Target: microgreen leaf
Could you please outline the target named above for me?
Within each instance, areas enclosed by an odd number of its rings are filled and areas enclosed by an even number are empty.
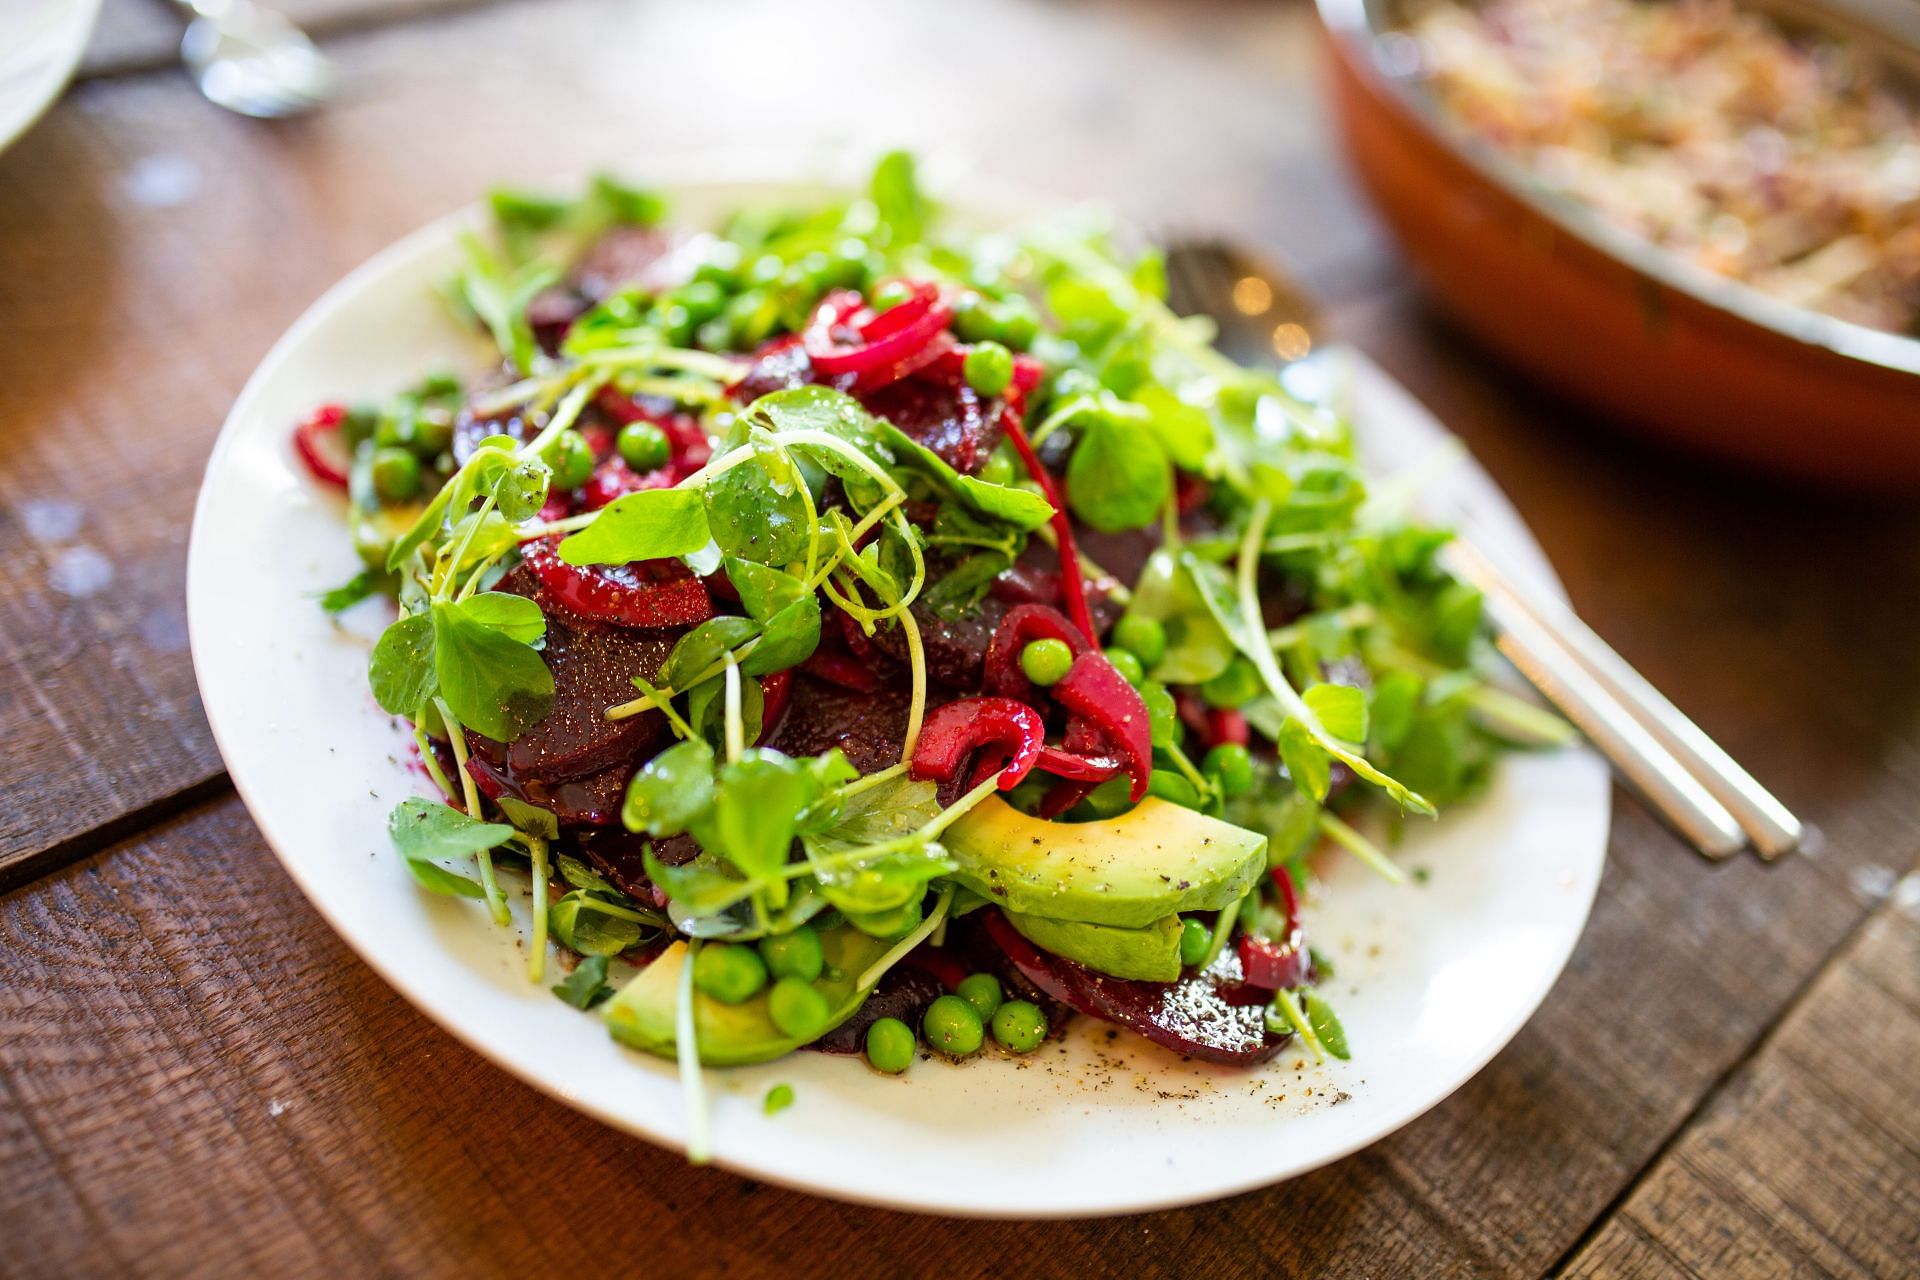
[[[321,608],[328,613],[339,613],[364,600],[378,591],[380,579],[372,570],[363,570],[348,581],[319,595],[318,600]]]
[[[382,709],[393,715],[413,716],[437,691],[433,623],[428,615],[418,614],[401,618],[387,627],[375,645],[369,659],[369,681],[375,700]]]
[[[492,335],[501,353],[520,370],[531,370],[536,347],[525,309],[534,296],[558,278],[560,273],[555,267],[533,264],[516,269],[506,266],[496,254],[470,232],[460,238],[468,262],[455,281],[460,297]]]
[[[397,805],[390,815],[388,827],[392,841],[415,879],[424,887],[439,894],[477,898],[486,896],[481,884],[440,867],[439,860],[465,858],[493,848],[514,837],[514,828],[503,824],[485,823],[468,817],[441,802],[413,796]]]
[[[918,186],[915,161],[909,152],[893,151],[883,156],[876,165],[870,184],[870,194],[881,224],[887,230],[887,242],[894,245],[910,244],[922,238],[932,206]]]
[[[471,619],[458,607],[439,602],[432,608],[435,666],[442,695],[460,722],[486,737],[503,742],[512,741],[548,715],[554,699],[553,677],[538,653],[527,644]]]
[[[551,811],[504,794],[493,801],[519,832],[549,840],[558,839],[558,820]]]
[[[1166,455],[1154,434],[1141,424],[1122,417],[1092,419],[1069,460],[1066,474],[1068,503],[1080,519],[1097,530],[1112,532],[1143,527],[1154,521],[1171,493],[1171,472]]]
[[[753,749],[722,768],[716,784],[713,811],[702,840],[752,880],[770,876],[783,864],[796,834],[800,813],[820,796],[819,782],[798,762],[775,751]]]
[[[614,989],[606,983],[608,962],[605,955],[588,955],[563,982],[551,988],[553,994],[576,1009],[589,1010],[614,994]]]
[[[820,640],[821,616],[818,598],[808,593],[767,619],[759,641],[741,663],[742,674],[749,676],[766,675],[798,665],[813,654]]]
[[[661,671],[659,679],[668,687],[685,690],[696,680],[704,676],[731,651],[756,636],[761,628],[754,620],[731,615],[721,615],[700,624],[677,641]]]
[[[548,913],[549,927],[554,937],[565,946],[585,956],[612,956],[627,950],[639,943],[646,931],[646,925],[614,912],[619,909],[601,901],[585,890],[573,890],[552,904]]]
[[[706,507],[699,491],[680,489],[653,489],[625,495],[602,509],[591,525],[563,540],[558,548],[561,559],[572,565],[609,564],[683,556],[702,550],[710,540]]]
[[[527,597],[501,592],[484,592],[452,606],[469,621],[491,629],[524,645],[532,645],[544,638],[547,620],[537,603]]]
[[[1316,994],[1308,993],[1301,998],[1302,1010],[1318,1041],[1328,1055],[1341,1060],[1349,1060],[1351,1055],[1342,1025],[1330,1005]]]
[[[688,740],[667,749],[644,764],[629,783],[622,814],[627,829],[655,836],[676,834],[690,829],[707,815],[713,803],[714,752],[703,740]]]
[[[1365,693],[1357,687],[1325,683],[1320,683],[1307,688],[1301,696],[1327,733],[1345,742],[1364,743],[1367,736],[1367,709]]]
[[[802,558],[813,533],[807,518],[807,507],[799,492],[806,482],[784,449],[755,440],[750,459],[714,476],[701,490],[713,539],[727,555],[771,565],[784,565]]]
[[[1277,744],[1282,761],[1297,786],[1317,802],[1325,801],[1330,785],[1330,762],[1327,752],[1315,739],[1306,725],[1297,718],[1290,717],[1282,724]]]
[[[777,569],[735,557],[727,557],[723,562],[729,579],[739,594],[741,603],[751,618],[764,622],[809,594],[804,583],[800,578]]]

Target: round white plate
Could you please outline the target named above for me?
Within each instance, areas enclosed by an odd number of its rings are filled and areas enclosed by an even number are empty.
[[[0,4],[0,152],[27,130],[57,97],[81,59],[98,13],[101,0],[7,0]]]
[[[1354,1060],[1315,1067],[1296,1051],[1251,1074],[1195,1065],[1081,1018],[1066,1039],[1022,1061],[987,1057],[959,1067],[920,1061],[902,1079],[883,1078],[853,1060],[803,1053],[765,1067],[708,1072],[717,1162],[746,1174],[836,1197],[932,1212],[1028,1217],[1103,1214],[1194,1202],[1277,1181],[1341,1157],[1393,1131],[1450,1094],[1509,1040],[1546,995],[1581,932],[1600,874],[1610,812],[1606,771],[1587,753],[1513,758],[1486,799],[1419,828],[1397,856],[1427,881],[1393,889],[1350,860],[1337,864],[1308,917],[1312,937],[1338,966],[1328,994],[1346,1024]],[[270,353],[241,395],[210,459],[193,526],[188,588],[194,658],[206,710],[238,791],[286,868],[333,927],[395,988],[477,1052],[576,1108],[664,1145],[683,1145],[688,1124],[673,1064],[618,1047],[600,1025],[527,981],[520,932],[493,928],[472,903],[420,893],[386,841],[385,817],[399,799],[426,788],[399,733],[366,693],[365,652],[386,618],[374,603],[335,625],[311,597],[356,572],[337,501],[309,480],[289,447],[290,426],[319,402],[384,395],[436,367],[480,369],[483,355],[434,294],[455,261],[455,232],[478,217],[472,210],[423,229],[375,258],[323,296]],[[1407,461],[1430,455],[1444,433],[1402,390],[1362,361],[1355,398],[1370,450]],[[1474,515],[1477,535],[1517,572],[1551,583],[1538,549],[1490,481],[1468,463],[1439,484]],[[799,187],[692,180],[673,187],[679,220],[695,227],[744,199]],[[761,1100],[774,1083],[793,1085],[796,1104],[767,1118]]]

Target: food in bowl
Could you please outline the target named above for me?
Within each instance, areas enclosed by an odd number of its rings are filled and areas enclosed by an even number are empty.
[[[1912,94],[1865,50],[1827,35],[1794,35],[1768,16],[1719,0],[1484,0],[1414,0],[1391,56],[1398,70],[1410,70],[1457,125],[1520,161],[1537,182],[1590,206],[1608,221],[1694,264],[1788,302],[1888,332],[1920,336],[1920,118]]]
[[[472,899],[503,926],[513,921],[503,869],[526,877],[530,978],[542,983],[555,950],[569,971],[553,990],[635,1048],[677,1059],[695,1099],[703,1067],[769,1061],[804,1047],[858,1055],[888,1074],[928,1055],[1030,1054],[1075,1013],[1108,1021],[1189,1058],[1248,1068],[1296,1040],[1315,1055],[1347,1056],[1344,1032],[1320,987],[1330,968],[1307,944],[1315,852],[1331,844],[1397,880],[1402,873],[1362,828],[1469,799],[1514,742],[1558,739],[1559,723],[1491,686],[1477,596],[1436,563],[1445,539],[1367,491],[1344,420],[1212,350],[1208,328],[1166,309],[1157,254],[1122,252],[1103,222],[1075,216],[989,236],[947,230],[903,154],[883,159],[866,194],[800,208],[745,208],[713,229],[670,231],[662,200],[604,179],[579,201],[498,193],[492,240],[474,237],[452,293],[497,348],[496,367],[474,381],[434,374],[380,406],[323,405],[294,430],[294,446],[318,481],[340,487],[364,572],[321,602],[336,610],[384,594],[400,609],[368,658],[373,699],[406,726],[437,794],[402,801],[389,821],[396,850],[423,890]]]

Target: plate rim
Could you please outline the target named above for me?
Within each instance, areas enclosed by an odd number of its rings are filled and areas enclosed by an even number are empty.
[[[273,857],[336,936],[389,987],[464,1047],[524,1084],[614,1129],[671,1151],[684,1151],[684,1143],[669,1132],[646,1128],[636,1118],[551,1084],[477,1038],[455,1019],[447,1018],[368,942],[341,922],[312,884],[315,871],[285,851],[267,822],[247,768],[235,768],[222,724],[207,693],[205,627],[204,553],[213,497],[212,482],[277,373],[321,327],[373,282],[485,218],[485,201],[474,201],[442,214],[373,253],[320,294],[267,350],[235,400],[208,456],[190,525],[186,584],[190,650],[203,708],[230,780]],[[1153,1183],[1140,1182],[1138,1194],[1105,1197],[1097,1204],[1019,1207],[948,1206],[833,1185],[716,1152],[712,1165],[752,1179],[848,1203],[937,1216],[989,1219],[1060,1219],[1128,1215],[1209,1202],[1291,1180],[1386,1139],[1452,1096],[1513,1041],[1555,987],[1591,918],[1611,828],[1611,803],[1601,805],[1595,865],[1578,906],[1578,919],[1508,1020],[1483,1038],[1482,1050],[1447,1088],[1394,1110],[1368,1131],[1278,1173],[1254,1173],[1199,1183],[1190,1177],[1167,1194],[1151,1194]],[[844,162],[823,173],[820,164],[747,165],[736,157],[663,158],[647,165],[659,188],[671,192],[710,186],[794,191],[851,186]],[[980,197],[953,202],[961,216],[1003,221],[1009,211],[1069,207],[1023,188],[970,174],[965,185]],[[1538,542],[1498,485],[1482,472],[1487,484],[1508,508],[1546,575],[1543,584],[1560,594],[1560,584]],[[1431,413],[1396,380],[1356,350],[1353,355],[1384,383],[1431,418]],[[578,189],[583,174],[551,184],[557,189]]]

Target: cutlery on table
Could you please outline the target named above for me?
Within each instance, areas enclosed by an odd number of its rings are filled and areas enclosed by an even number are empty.
[[[268,119],[300,115],[323,102],[332,92],[336,79],[335,68],[298,27],[276,12],[256,6],[248,0],[173,0],[176,6],[193,16],[180,44],[183,62],[203,95],[217,105],[246,116]]]
[[[1447,568],[1482,592],[1500,651],[1606,756],[1616,769],[1700,854],[1718,860],[1749,846],[1769,861],[1795,849],[1803,830],[1792,814],[1562,603],[1520,588],[1463,534],[1447,548]],[[1209,241],[1175,242],[1166,253],[1170,301],[1178,312],[1206,315],[1217,324],[1221,349],[1247,363],[1286,363],[1324,345],[1328,333],[1311,299],[1276,270],[1229,246]]]

